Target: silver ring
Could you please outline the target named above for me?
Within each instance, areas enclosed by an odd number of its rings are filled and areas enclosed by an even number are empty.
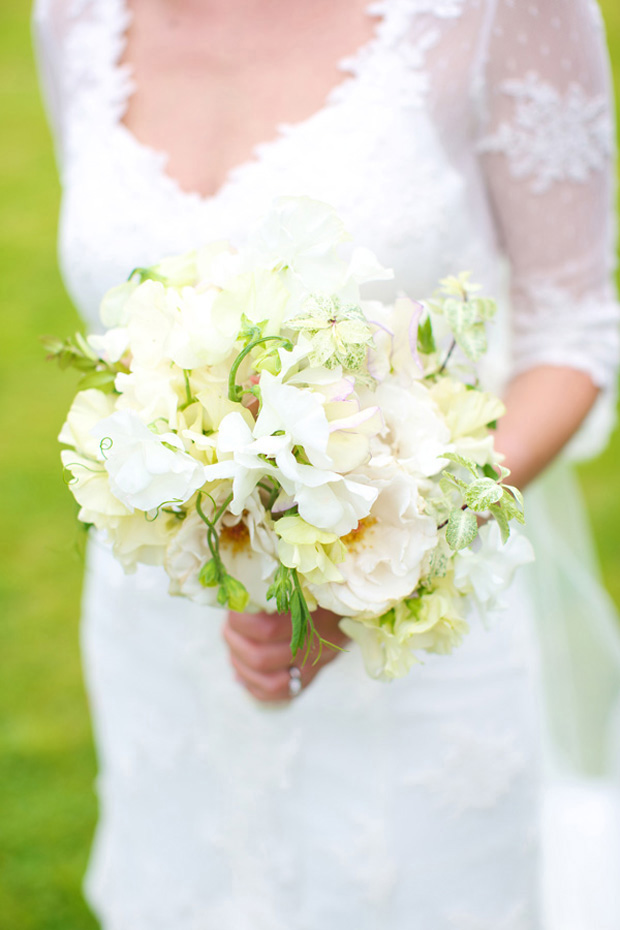
[[[289,669],[289,680],[288,687],[289,697],[292,698],[296,697],[301,691],[303,686],[301,678],[301,673],[300,669],[292,665]]]

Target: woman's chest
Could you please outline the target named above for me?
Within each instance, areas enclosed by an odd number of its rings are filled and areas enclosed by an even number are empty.
[[[209,196],[221,186],[231,168],[249,159],[256,144],[275,137],[279,123],[299,123],[321,109],[329,92],[345,79],[338,64],[374,39],[378,18],[370,14],[367,0],[315,0],[310,4],[271,0],[216,0],[200,5],[183,2],[154,4],[145,0],[126,0],[131,17],[121,61],[132,73],[134,87],[121,122],[144,144],[168,154],[167,169],[183,189]]]
[[[373,249],[383,263],[394,268],[399,287],[413,294],[427,293],[444,273],[463,268],[479,269],[492,247],[493,233],[473,147],[464,135],[458,147],[445,145],[445,130],[430,104],[435,89],[428,59],[441,37],[435,28],[412,33],[408,5],[388,0],[374,38],[342,67],[348,72],[318,109],[301,121],[278,123],[272,135],[221,175],[216,189],[208,196],[185,192],[178,182],[164,144],[161,151],[141,143],[121,122],[129,91],[127,72],[118,66],[119,44],[76,102],[71,122],[61,224],[61,259],[67,285],[81,311],[93,321],[104,290],[126,277],[131,269],[215,239],[227,238],[239,243],[276,196],[305,194],[334,204],[357,242]],[[200,155],[208,166],[214,154],[207,148]],[[462,90],[462,108],[471,106],[466,88]],[[458,64],[465,73],[467,60]]]

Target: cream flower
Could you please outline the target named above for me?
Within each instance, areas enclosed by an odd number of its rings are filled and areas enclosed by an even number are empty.
[[[372,376],[383,382],[388,376],[406,384],[422,376],[422,367],[417,350],[418,324],[423,311],[422,305],[407,298],[399,298],[393,306],[386,306],[377,301],[362,303],[366,315],[373,329],[373,346],[368,353],[368,368]]]
[[[218,528],[220,555],[228,573],[243,583],[250,596],[250,608],[272,611],[275,605],[265,599],[277,565],[276,554],[277,540],[271,528],[271,523],[259,501],[253,497],[247,500],[247,509],[237,516],[225,514]],[[165,556],[165,568],[171,580],[169,593],[185,596],[198,603],[210,605],[217,605],[217,587],[204,587],[199,580],[200,569],[212,557],[207,542],[207,528],[197,513],[193,512],[186,517],[180,530],[171,540]]]
[[[432,397],[424,383],[415,381],[404,387],[391,380],[378,384],[372,398],[380,407],[387,428],[383,438],[393,458],[411,475],[428,477],[437,474],[447,464],[447,460],[442,458],[443,454],[453,449],[449,430]]]
[[[134,572],[138,564],[163,565],[166,549],[179,527],[178,518],[171,514],[161,513],[154,519],[148,519],[145,513],[135,512],[107,521],[104,526],[102,520],[99,528],[106,530],[107,537],[112,546],[114,556],[121,564],[126,573]]]
[[[101,461],[100,444],[93,436],[91,430],[98,422],[112,414],[115,409],[115,399],[113,395],[104,393],[96,389],[89,389],[77,393],[58,437],[59,442],[75,447],[79,452],[94,460]]]
[[[367,674],[372,678],[385,681],[405,677],[413,666],[420,661],[408,646],[406,632],[406,625],[381,624],[378,620],[361,622],[347,617],[342,619],[339,625],[343,632],[359,645]]]
[[[241,328],[243,316],[256,324],[268,321],[264,331],[265,335],[279,333],[289,298],[289,292],[276,274],[262,269],[240,275],[232,279],[214,300],[212,311],[212,319],[219,332],[234,339]]]
[[[436,382],[430,390],[431,395],[444,417],[454,444],[454,451],[479,465],[492,464],[502,459],[493,450],[493,435],[487,426],[505,413],[505,407],[500,399],[489,393],[478,390],[469,390],[464,383],[445,377]]]
[[[363,519],[351,533],[343,538],[348,553],[338,568],[345,579],[343,583],[310,588],[319,605],[342,615],[369,618],[383,614],[401,599],[410,595],[416,588],[426,552],[436,544],[437,532],[434,521],[420,512],[420,498],[416,481],[404,472],[395,471],[385,478],[368,517]]]
[[[460,611],[458,594],[446,580],[441,587],[420,597],[401,601],[383,616],[360,620],[348,617],[339,622],[342,630],[359,644],[368,674],[377,679],[386,680],[403,677],[408,673],[413,665],[421,662],[415,651],[445,654],[450,653],[460,645],[469,628]]]
[[[147,280],[136,289],[127,302],[129,345],[136,365],[143,367],[156,367],[164,360],[171,360],[184,369],[219,363],[231,353],[237,334],[222,333],[212,319],[213,303],[218,292],[214,289],[200,290],[188,287],[180,289],[166,288],[159,282]]]
[[[118,410],[126,409],[135,412],[145,424],[150,424],[160,420],[166,422],[172,430],[177,428],[178,406],[185,400],[185,385],[183,373],[178,367],[171,366],[169,362],[163,361],[154,367],[133,366],[130,373],[119,373],[115,379],[115,387],[121,393],[116,404]]]
[[[61,453],[61,461],[66,471],[72,476],[69,482],[69,488],[80,507],[78,517],[82,522],[95,525],[99,529],[106,529],[114,525],[113,518],[124,517],[132,512],[118,498],[111,493],[108,475],[102,463],[83,456],[73,449],[64,449]]]
[[[281,562],[287,567],[297,569],[307,582],[320,584],[332,581],[342,581],[342,577],[335,564],[344,558],[345,549],[336,534],[324,532],[309,524],[297,515],[281,517],[273,527],[279,539],[277,552]]]
[[[118,362],[127,351],[129,344],[128,334],[125,327],[114,327],[101,334],[92,334],[87,337],[87,342],[97,355],[101,359],[111,364]]]

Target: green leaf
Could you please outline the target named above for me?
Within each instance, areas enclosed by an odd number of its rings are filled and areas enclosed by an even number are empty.
[[[440,489],[445,493],[450,493],[454,488],[458,489],[462,494],[468,486],[464,481],[448,472],[443,472],[440,482]]]
[[[482,471],[485,477],[487,477],[495,481],[497,481],[499,477],[499,474],[496,468],[488,463],[482,466]]]
[[[84,375],[79,382],[79,390],[93,389],[97,389],[105,393],[109,393],[113,391],[116,376],[116,372],[108,370],[96,370]]]
[[[274,580],[267,592],[266,596],[267,600],[275,598],[278,612],[283,613],[289,610],[290,603],[290,599],[293,589],[293,583],[290,569],[280,563],[275,573]]]
[[[444,300],[444,314],[451,329],[458,341],[461,334],[470,329],[476,324],[476,313],[473,305],[469,302],[451,298]]]
[[[510,492],[516,499],[522,510],[524,509],[524,500],[522,492],[517,487],[510,485],[503,485],[504,489]]]
[[[290,598],[292,627],[291,650],[293,658],[305,642],[311,622],[310,612],[300,584],[298,575],[296,569],[292,569],[291,574],[293,582],[293,591]]]
[[[436,350],[436,346],[433,332],[431,319],[429,314],[425,319],[418,327],[417,336],[417,347],[419,352],[423,354],[433,354]]]
[[[478,317],[482,320],[491,320],[495,315],[498,307],[493,299],[479,297],[471,299],[471,303]]]
[[[478,512],[487,510],[491,505],[499,502],[502,498],[504,493],[502,488],[497,482],[490,478],[484,477],[472,482],[467,488],[464,493],[465,502],[473,510]]]
[[[494,504],[489,507],[490,512],[497,522],[500,530],[502,540],[503,544],[507,541],[510,535],[510,527],[508,519],[504,511],[500,505]]]
[[[474,513],[468,510],[459,510],[453,510],[450,515],[446,529],[446,540],[451,549],[458,550],[465,548],[471,544],[477,535],[478,529],[477,521]]]
[[[455,337],[459,346],[467,357],[473,362],[477,362],[487,350],[487,341],[486,332],[484,324],[480,322],[476,322],[471,326],[458,332],[455,331]]]
[[[476,463],[469,459],[456,453],[446,452],[448,453],[443,453],[442,457],[447,459],[467,469],[473,476],[478,477],[478,472]]]
[[[516,519],[521,525],[525,523],[523,508],[507,489],[504,489],[503,497],[499,505],[506,516],[507,520]]]

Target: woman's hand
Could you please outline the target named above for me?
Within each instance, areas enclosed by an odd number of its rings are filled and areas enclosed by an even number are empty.
[[[289,669],[294,665],[300,669],[302,685],[304,689],[313,680],[321,669],[339,655],[339,651],[324,645],[321,651],[315,641],[303,667],[304,648],[300,651],[294,661],[291,656],[290,644],[291,636],[291,622],[288,615],[269,614],[265,613],[245,614],[230,612],[222,632],[230,651],[230,659],[238,680],[256,699],[266,702],[285,701],[291,698],[289,691],[290,676]],[[317,631],[323,639],[342,648],[350,640],[338,627],[340,617],[332,612],[319,608],[311,614]]]

